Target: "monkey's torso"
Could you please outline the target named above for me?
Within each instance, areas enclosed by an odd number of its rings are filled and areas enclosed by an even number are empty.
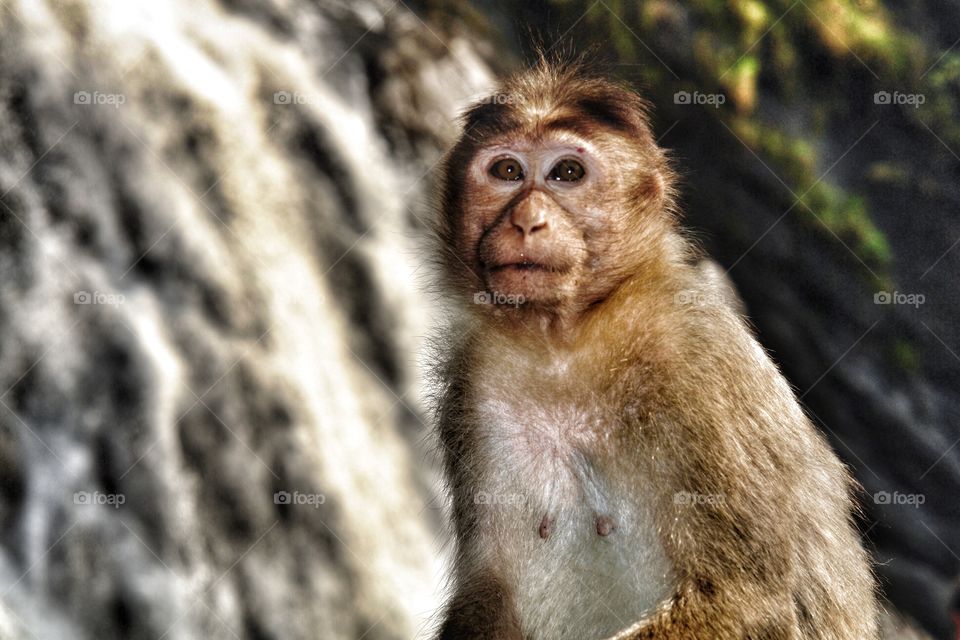
[[[849,519],[849,480],[842,465],[803,414],[788,385],[739,317],[727,307],[706,308],[685,304],[681,295],[630,306],[637,311],[594,333],[569,352],[538,341],[515,342],[489,337],[469,345],[461,360],[472,363],[468,373],[452,383],[441,412],[441,437],[447,450],[458,542],[457,589],[441,638],[494,638],[501,640],[605,639],[640,621],[640,626],[623,639],[740,640],[749,638],[843,640],[875,638],[872,580],[864,552]],[[620,349],[604,351],[611,342]]]
[[[611,430],[616,417],[592,399],[586,389],[572,390],[566,402],[541,401],[538,387],[562,385],[564,377],[540,369],[515,377],[492,377],[476,391],[476,406],[482,451],[476,507],[481,510],[478,545],[482,553],[499,554],[516,592],[515,603],[524,632],[538,638],[581,639],[607,637],[649,613],[670,596],[677,583],[657,533],[651,491],[637,488],[651,480],[640,468],[632,478],[617,477],[604,462],[604,453],[592,444],[595,431]]]

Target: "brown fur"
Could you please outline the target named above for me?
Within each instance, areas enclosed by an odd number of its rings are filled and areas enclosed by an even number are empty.
[[[723,287],[696,268],[697,253],[680,232],[674,213],[673,172],[650,132],[644,103],[633,92],[576,70],[544,63],[506,82],[498,94],[467,112],[464,134],[447,159],[439,226],[446,284],[461,301],[489,287],[498,255],[524,251],[552,269],[545,275],[518,274],[506,280],[531,299],[520,305],[464,305],[464,316],[439,377],[444,390],[437,410],[452,501],[457,546],[453,597],[446,609],[440,638],[533,638],[539,602],[517,609],[524,595],[511,580],[564,531],[537,500],[546,490],[532,487],[526,503],[513,510],[477,502],[476,496],[515,470],[507,459],[587,470],[564,481],[586,499],[592,486],[604,493],[633,496],[652,507],[657,534],[672,568],[669,596],[639,620],[623,620],[617,640],[681,638],[869,640],[876,637],[873,578],[851,518],[853,482],[822,436],[810,424],[785,380],[757,343]],[[492,143],[535,149],[568,132],[591,141],[602,161],[596,190],[554,197],[546,186],[503,196],[467,168]],[[510,213],[533,195],[548,214],[549,233],[524,235],[511,226]],[[620,544],[630,525],[613,500],[609,512],[596,512],[594,545]],[[535,409],[548,418],[531,420],[515,433],[492,424],[480,406],[488,395],[509,409],[502,424],[512,427],[509,413]],[[556,405],[587,416],[554,430],[550,410]],[[573,582],[550,591],[552,599],[572,598],[580,586]],[[716,497],[705,503],[677,504],[680,495]],[[583,503],[559,506],[559,515],[580,513]],[[543,602],[544,611],[563,610],[564,602]],[[600,213],[602,225],[585,226]]]

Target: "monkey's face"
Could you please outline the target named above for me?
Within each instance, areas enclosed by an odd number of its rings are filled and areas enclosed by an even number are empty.
[[[460,236],[461,251],[472,260],[471,268],[496,300],[548,308],[590,302],[610,287],[611,256],[617,255],[616,246],[624,230],[623,215],[613,210],[611,205],[621,196],[616,167],[607,165],[611,158],[597,145],[569,134],[534,140],[504,140],[481,148],[466,169]]]

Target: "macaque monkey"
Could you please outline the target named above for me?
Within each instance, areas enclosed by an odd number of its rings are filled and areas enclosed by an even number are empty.
[[[678,226],[671,166],[651,134],[644,101],[633,92],[575,68],[543,62],[505,82],[495,95],[472,106],[464,116],[464,133],[445,160],[438,225],[444,286],[463,302],[461,320],[451,328],[446,362],[438,368],[438,424],[452,504],[455,547],[451,596],[438,622],[440,639],[551,640],[718,639],[795,639],[870,640],[876,637],[876,605],[871,568],[852,520],[852,478],[804,413],[790,387],[752,333],[726,286],[698,266],[700,255]]]

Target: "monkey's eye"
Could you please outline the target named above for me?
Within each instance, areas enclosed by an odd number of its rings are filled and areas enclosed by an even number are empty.
[[[492,165],[490,171],[491,175],[498,179],[510,181],[515,181],[524,179],[522,167],[518,161],[512,158],[503,158]]]
[[[585,169],[578,161],[571,159],[562,159],[552,168],[548,176],[549,179],[558,181],[575,182],[581,180],[585,173]]]

